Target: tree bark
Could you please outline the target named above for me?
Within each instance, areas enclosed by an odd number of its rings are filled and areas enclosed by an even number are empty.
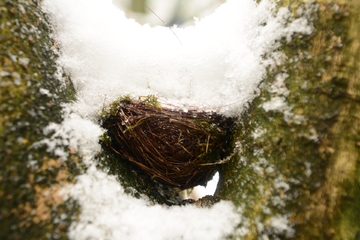
[[[360,239],[360,216],[359,121],[359,86],[360,66],[359,55],[360,25],[359,13],[360,5],[358,1],[318,1],[311,4],[319,9],[312,14],[314,29],[309,36],[295,35],[289,44],[284,39],[279,50],[286,54],[286,61],[275,68],[269,69],[267,77],[262,84],[261,93],[250,105],[241,117],[238,139],[242,147],[240,156],[223,167],[217,193],[223,199],[231,200],[237,206],[243,217],[243,222],[239,225],[232,238],[242,235],[244,239],[259,239],[263,234],[270,238],[315,239]],[[305,4],[301,1],[281,1],[279,6],[286,6],[294,13]],[[286,103],[282,109],[269,109],[266,102],[280,99]],[[283,85],[289,92],[273,91],[271,86],[276,86],[285,78]],[[290,227],[281,226],[281,221]]]
[[[51,122],[60,123],[62,119],[60,104],[69,101],[74,93],[68,86],[61,86],[59,81],[54,77],[57,72],[55,46],[49,35],[49,30],[43,14],[39,10],[37,1],[27,0],[22,1],[8,0],[0,0],[0,160],[0,239],[67,239],[67,228],[76,215],[78,207],[76,202],[69,200],[65,201],[58,193],[62,186],[72,183],[75,175],[82,171],[78,164],[80,159],[74,154],[70,154],[69,161],[65,162],[46,151],[46,147],[35,148],[33,144],[48,137],[43,133],[43,129]]]

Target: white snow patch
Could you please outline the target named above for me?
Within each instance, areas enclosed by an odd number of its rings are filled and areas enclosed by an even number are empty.
[[[186,190],[185,192],[186,196],[185,195],[184,199],[192,199],[197,200],[202,197],[209,195],[214,195],[215,192],[217,188],[217,186],[219,179],[219,174],[217,171],[210,181],[208,181],[206,187],[202,186],[198,186],[194,187],[191,193],[187,196]]]
[[[158,205],[149,205],[149,202],[140,199],[136,199],[124,193],[123,189],[115,178],[97,170],[93,166],[86,174],[79,177],[77,183],[66,191],[70,196],[74,196],[80,202],[82,209],[79,222],[71,227],[69,234],[70,239],[154,239],[158,240],[163,239],[181,239],[185,240],[200,239],[222,239],[233,231],[236,225],[240,223],[240,216],[234,209],[233,205],[229,202],[223,201],[210,208],[199,208],[194,206],[178,207],[172,207],[170,208]]]
[[[240,1],[230,0],[217,9],[214,14],[204,18],[192,27],[173,29],[182,42],[182,47],[168,28],[143,26],[130,19],[126,19],[124,13],[112,4],[111,0],[52,0],[44,0],[43,10],[49,13],[55,27],[54,36],[60,48],[59,64],[69,73],[78,92],[79,99],[74,107],[86,115],[95,115],[104,104],[109,104],[120,96],[127,94],[135,96],[154,94],[166,99],[168,103],[184,106],[195,106],[199,109],[216,110],[228,114],[238,114],[243,104],[254,97],[254,90],[262,79],[270,62],[262,60],[262,55],[270,52],[279,45],[274,41],[285,35],[288,39],[295,32],[310,32],[311,28],[305,19],[291,23],[285,28],[284,23],[291,13],[285,8],[280,10],[275,18],[275,6],[266,0],[258,4],[251,0]]]
[[[285,79],[289,76],[287,73],[276,74],[275,80],[272,84],[269,90],[269,92],[274,93],[276,93],[283,96],[288,96],[290,92],[289,91],[286,87],[284,83]]]
[[[48,89],[40,88],[39,91],[41,94],[51,97],[52,95]]]
[[[30,63],[30,59],[28,58],[19,58],[19,64],[26,66]],[[20,10],[20,7],[19,8]]]
[[[258,128],[257,128],[252,132],[252,136],[255,140],[256,139],[260,137],[267,132],[266,129]]]
[[[277,97],[273,97],[268,101],[263,103],[262,106],[266,112],[271,111],[278,111],[283,113],[284,115],[284,119],[287,123],[291,123],[300,124],[305,120],[305,116],[296,114],[291,111],[293,107],[287,104],[285,97],[281,96],[275,96]]]
[[[273,166],[269,166],[266,168],[266,172],[269,174],[276,172],[275,171],[275,170]]]
[[[308,136],[308,140],[309,139],[315,142],[319,142],[319,140],[317,132],[315,129],[316,128],[311,128],[309,131],[309,133],[312,135]]]
[[[311,163],[309,162],[304,162],[305,167],[306,167],[305,173],[308,177],[309,176],[312,174],[311,166]]]
[[[293,237],[295,232],[293,228],[290,225],[290,221],[289,221],[287,216],[285,215],[276,215],[278,216],[273,216],[269,219],[271,219],[271,226],[275,229],[273,229],[275,233],[281,233],[285,232],[287,237],[289,238]]]
[[[65,119],[61,124],[51,123],[44,129],[44,133],[47,134],[54,132],[49,139],[45,139],[35,144],[34,143],[34,147],[44,144],[48,146],[47,152],[54,152],[58,156],[65,160],[69,155],[68,151],[79,152],[84,158],[85,164],[91,164],[90,160],[96,152],[100,152],[99,138],[103,133],[102,129],[96,124],[88,120],[81,118],[77,114],[73,113],[69,113],[69,109],[65,109]],[[66,145],[70,149],[65,149]]]
[[[289,107],[287,105],[284,97],[272,97],[271,100],[263,103],[262,106],[265,110],[266,111],[281,111],[288,110],[289,112]]]
[[[274,178],[274,187],[278,189],[278,188],[282,188],[284,192],[288,191],[290,188],[289,184],[285,182],[283,177],[282,176],[278,176],[275,180]]]

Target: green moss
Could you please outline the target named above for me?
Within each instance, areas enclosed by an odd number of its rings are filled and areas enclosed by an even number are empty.
[[[282,45],[279,50],[284,52],[288,58],[283,65],[268,70],[268,75],[262,84],[262,92],[242,115],[239,125],[242,129],[235,138],[242,144],[242,154],[237,160],[233,160],[224,166],[218,192],[222,198],[231,200],[242,209],[245,219],[239,227],[245,226],[250,231],[246,239],[256,239],[264,233],[271,238],[286,238],[287,232],[272,227],[271,218],[275,216],[285,216],[295,231],[294,239],[353,239],[358,231],[359,202],[354,199],[359,198],[357,175],[353,173],[358,169],[358,163],[354,164],[354,158],[359,152],[344,146],[354,146],[355,141],[343,135],[358,127],[355,118],[359,103],[349,99],[348,93],[352,82],[359,81],[350,76],[359,70],[351,70],[345,56],[359,55],[353,52],[345,53],[352,49],[354,38],[350,40],[349,29],[358,13],[353,12],[349,15],[348,5],[318,4],[318,11],[312,14],[314,30],[309,36],[294,34],[292,42],[286,43],[285,38],[281,40]],[[265,111],[261,105],[275,97],[283,97],[292,110],[274,111]],[[266,89],[274,82],[277,75],[285,73],[289,76],[283,82],[290,93],[286,95],[270,92]],[[295,13],[300,1],[283,2]],[[351,161],[351,167],[344,167],[345,161],[341,156],[345,148],[348,153],[348,165]],[[260,136],[254,137],[255,132],[261,132]],[[350,175],[342,176],[342,170]],[[258,228],[260,222],[264,227]],[[346,196],[354,197],[346,200]],[[352,63],[358,61],[351,59]]]
[[[154,107],[160,109],[161,109],[161,105],[160,103],[155,95],[150,95],[146,96],[144,100],[140,100],[144,103],[150,107]]]
[[[340,234],[339,235],[344,239],[352,239],[356,240],[359,239],[360,231],[360,215],[359,217],[360,209],[360,175],[359,166],[354,180],[350,181],[348,180],[343,183],[344,191],[342,195],[342,199],[343,205],[338,211],[338,215],[340,215],[336,222],[337,224],[337,230]]]
[[[53,42],[49,37],[49,30],[44,16],[38,9],[37,2],[28,0],[20,1],[0,1],[0,144],[0,239],[43,239],[54,238],[67,239],[67,231],[72,220],[76,218],[78,207],[77,203],[71,200],[65,201],[58,198],[58,190],[62,184],[70,183],[80,171],[81,161],[73,155],[67,162],[63,162],[52,154],[47,152],[45,147],[34,148],[34,144],[48,137],[42,130],[51,122],[58,123],[62,121],[61,104],[70,100],[74,93],[69,93],[70,85],[63,87],[55,77],[56,69],[55,61],[57,56],[53,49]],[[63,213],[67,213],[65,218],[58,217]]]
[[[106,144],[107,145],[109,145],[111,142],[111,138],[106,131],[101,137],[100,135],[100,141]]]
[[[121,96],[117,99],[107,106],[106,105],[98,115],[99,117],[104,118],[111,115],[115,115],[117,114],[119,110],[119,106],[123,103],[127,103],[135,100],[129,95],[123,95],[125,96]],[[139,98],[139,102],[143,103],[149,106],[150,107],[154,107],[160,109],[161,109],[161,105],[156,96],[154,95],[148,95],[150,96],[141,97]]]
[[[135,128],[141,125],[146,121],[144,120],[142,120],[140,121],[134,125],[132,126],[127,127],[125,131],[126,132]]]

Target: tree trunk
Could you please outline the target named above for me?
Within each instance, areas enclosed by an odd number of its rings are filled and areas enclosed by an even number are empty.
[[[273,239],[289,237],[296,239],[360,239],[360,180],[359,157],[360,138],[359,133],[359,97],[360,55],[359,46],[360,34],[359,1],[320,1],[310,4],[319,8],[312,14],[314,29],[312,34],[308,36],[295,35],[290,43],[283,42],[281,49],[287,56],[285,63],[269,70],[267,77],[262,84],[261,93],[250,105],[240,119],[238,140],[241,144],[241,152],[239,157],[223,167],[217,193],[221,198],[233,201],[244,217],[234,236],[244,235],[244,239],[259,239],[263,234]],[[281,5],[287,5],[295,14],[302,1],[282,1]],[[270,107],[269,102],[279,101],[284,104],[281,108]],[[279,84],[288,91],[273,91]]]
[[[54,43],[49,36],[49,30],[42,14],[39,10],[37,1],[26,0],[22,1],[8,0],[0,0],[0,143],[0,239],[67,239],[67,230],[77,211],[77,203],[71,200],[65,201],[58,195],[61,187],[72,182],[75,175],[79,173],[80,169],[78,165],[79,159],[76,155],[71,155],[66,163],[46,151],[45,147],[37,148],[32,145],[47,137],[42,130],[51,122],[58,123],[62,121],[61,108],[60,104],[70,100],[74,92],[65,86],[61,86],[55,76],[57,69],[55,62],[57,56],[54,52]]]
[[[261,85],[261,93],[242,114],[236,135],[241,148],[239,156],[222,166],[217,195],[223,199],[231,200],[242,214],[242,222],[229,238],[259,239],[266,236],[273,239],[290,237],[296,239],[360,239],[360,181],[359,156],[360,139],[359,132],[359,44],[360,20],[359,15],[360,3],[355,0],[344,1],[340,0],[328,1],[317,0],[308,6],[319,7],[311,15],[314,28],[312,35],[294,35],[290,44],[283,40],[280,49],[288,57],[283,64],[269,70],[267,77]],[[0,239],[24,239],[67,238],[66,230],[77,215],[78,209],[77,203],[71,200],[64,201],[58,194],[61,187],[74,181],[74,177],[82,171],[81,158],[69,150],[69,160],[64,162],[47,152],[45,147],[35,148],[33,144],[47,138],[42,130],[51,122],[60,123],[62,119],[60,104],[74,99],[74,92],[70,84],[62,86],[56,78],[56,44],[50,37],[46,21],[35,0],[0,0],[0,208]],[[143,193],[151,194],[152,189],[145,182],[134,181],[131,171],[121,168],[124,172],[120,177],[125,187],[144,188]],[[293,13],[306,14],[296,10],[304,5],[301,0],[281,1],[280,5],[289,7]],[[275,108],[269,102],[282,102],[282,108]],[[281,89],[289,91],[274,91],[274,85]],[[120,168],[113,163],[113,173]]]

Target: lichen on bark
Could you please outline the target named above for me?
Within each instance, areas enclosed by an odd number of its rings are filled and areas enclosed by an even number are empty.
[[[0,239],[67,239],[67,230],[72,220],[76,218],[77,203],[70,199],[65,201],[59,193],[60,188],[74,181],[74,176],[80,172],[79,164],[81,160],[74,154],[70,154],[69,161],[63,161],[53,154],[46,151],[46,147],[34,147],[34,143],[38,142],[48,137],[42,130],[51,122],[58,123],[62,121],[61,104],[69,101],[74,92],[69,88],[61,84],[55,77],[57,73],[57,67],[55,61],[57,57],[45,17],[39,9],[38,2],[29,0],[0,0],[0,148]]]
[[[309,4],[316,10],[311,15],[314,30],[310,35],[294,34],[291,41],[281,40],[282,46],[278,49],[287,55],[284,63],[268,70],[268,74],[261,86],[262,92],[242,114],[238,139],[242,146],[242,152],[240,156],[223,167],[221,180],[218,187],[218,196],[233,201],[243,216],[243,221],[230,239],[242,235],[244,239],[257,239],[264,235],[270,238],[317,239],[356,239],[360,235],[359,188],[359,128],[358,124],[359,100],[359,4],[355,1],[315,1]],[[287,6],[295,15],[304,12],[297,9],[310,5],[300,1],[281,1],[278,6]],[[270,108],[268,102],[280,101],[282,108]],[[281,87],[283,91],[273,91],[274,87]]]

